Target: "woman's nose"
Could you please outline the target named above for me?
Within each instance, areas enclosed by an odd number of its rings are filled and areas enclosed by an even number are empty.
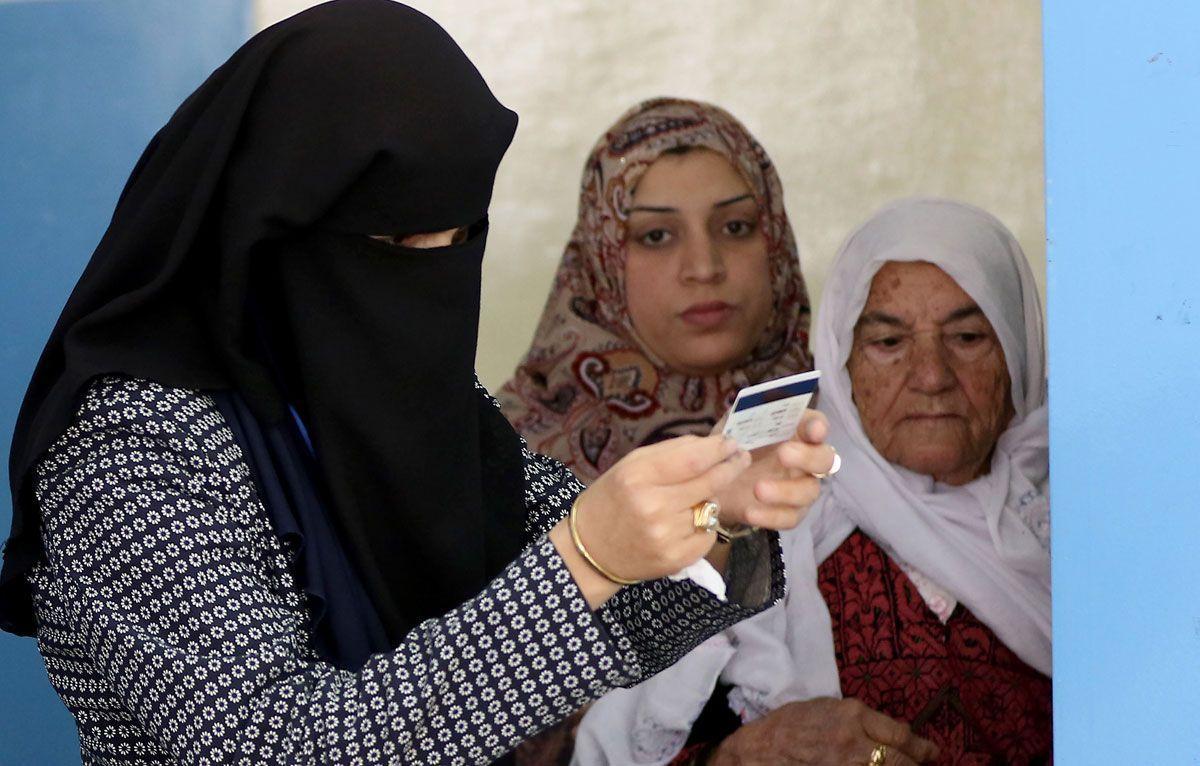
[[[940,333],[922,333],[914,336],[909,379],[912,388],[922,393],[931,394],[941,393],[955,386],[957,379],[949,362],[948,353]]]
[[[724,280],[727,274],[724,259],[711,235],[690,236],[683,251],[683,261],[681,265],[681,279],[686,282],[709,283],[718,283]]]

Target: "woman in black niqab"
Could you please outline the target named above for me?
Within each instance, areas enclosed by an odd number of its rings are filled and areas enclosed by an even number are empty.
[[[84,389],[98,374],[121,373],[180,388],[217,392],[246,412],[246,427],[274,434],[297,414],[309,437],[324,509],[392,644],[421,619],[442,614],[478,592],[519,550],[523,542],[520,441],[476,387],[473,370],[487,209],[498,164],[513,135],[517,116],[497,102],[471,63],[448,35],[426,16],[389,0],[334,0],[262,32],[209,78],[151,141],[122,193],[113,220],[72,294],[43,352],[19,415],[9,464],[15,512],[0,577],[0,627],[25,634],[34,628],[25,574],[42,556],[30,469],[69,423]],[[470,226],[467,241],[426,251],[392,246],[371,237],[432,232]]]
[[[20,411],[11,457],[14,518],[0,579],[0,629],[36,635],[52,683],[77,720],[85,762],[118,761],[146,752],[146,762],[484,763],[616,685],[637,683],[717,632],[769,606],[783,594],[782,563],[774,533],[750,534],[731,547],[727,597],[716,584],[666,578],[708,554],[717,538],[699,513],[715,497],[727,523],[793,527],[834,461],[815,414],[791,441],[747,471],[751,457],[720,436],[673,440],[634,451],[585,489],[557,462],[529,453],[473,377],[481,266],[493,179],[516,123],[444,30],[422,15],[390,0],[334,0],[267,29],[251,40],[189,97],[146,149],[123,192],[111,223],[51,334]],[[409,243],[454,230],[465,236],[432,250],[404,247]]]

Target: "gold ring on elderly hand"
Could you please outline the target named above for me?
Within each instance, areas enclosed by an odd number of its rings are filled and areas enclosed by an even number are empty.
[[[869,766],[884,766],[887,757],[888,747],[883,744],[878,744],[872,751],[870,755]]]
[[[718,518],[720,509],[719,504],[714,500],[706,500],[694,504],[691,508],[693,515],[693,522],[694,526],[697,530],[706,532],[715,530],[720,522]]]
[[[840,470],[842,463],[840,456],[835,449],[831,447],[834,451],[834,456],[832,464],[829,470],[823,473],[816,473],[812,474],[813,477],[821,480],[833,475],[837,474]]]

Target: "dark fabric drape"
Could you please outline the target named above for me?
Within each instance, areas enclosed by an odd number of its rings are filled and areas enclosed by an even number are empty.
[[[486,214],[496,168],[515,130],[516,116],[497,102],[472,64],[442,29],[424,15],[390,0],[333,0],[269,28],[250,40],[190,96],[150,143],[127,182],[107,231],[67,303],[38,363],[19,415],[9,465],[15,512],[0,577],[0,628],[27,634],[34,629],[24,573],[42,557],[37,509],[30,490],[31,468],[67,425],[89,380],[105,373],[124,373],[181,388],[236,392],[260,423],[280,423],[293,403],[311,427],[317,482],[328,495],[325,514],[393,642],[421,619],[444,612],[476,592],[521,547],[520,442],[474,387],[473,365]],[[457,246],[421,251],[385,247],[369,235],[429,232],[474,225],[472,236]],[[264,361],[262,337],[279,364]]]
[[[307,598],[312,623],[310,628],[319,657],[346,670],[358,670],[370,655],[391,648],[384,627],[326,515],[327,500],[313,478],[318,474],[310,449],[291,417],[262,425],[237,393],[230,391],[215,391],[212,396],[235,437],[254,476],[259,495],[278,536],[296,556],[295,575]]]
[[[514,431],[476,388],[473,370],[484,232],[462,244],[429,250],[407,250],[355,235],[324,233],[289,242],[266,266],[264,282],[277,291],[263,313],[277,320],[267,331],[291,396],[308,431],[338,518],[340,532],[393,639],[397,639],[418,620],[442,614],[477,592],[521,548],[523,531],[520,448]]]

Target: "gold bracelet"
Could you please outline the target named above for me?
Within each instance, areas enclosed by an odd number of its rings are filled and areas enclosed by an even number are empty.
[[[569,528],[573,543],[578,552],[593,569],[609,581],[622,586],[638,584],[641,580],[633,580],[620,577],[612,573],[599,564],[585,548],[577,528],[577,517],[578,495],[571,507],[569,514]]]

